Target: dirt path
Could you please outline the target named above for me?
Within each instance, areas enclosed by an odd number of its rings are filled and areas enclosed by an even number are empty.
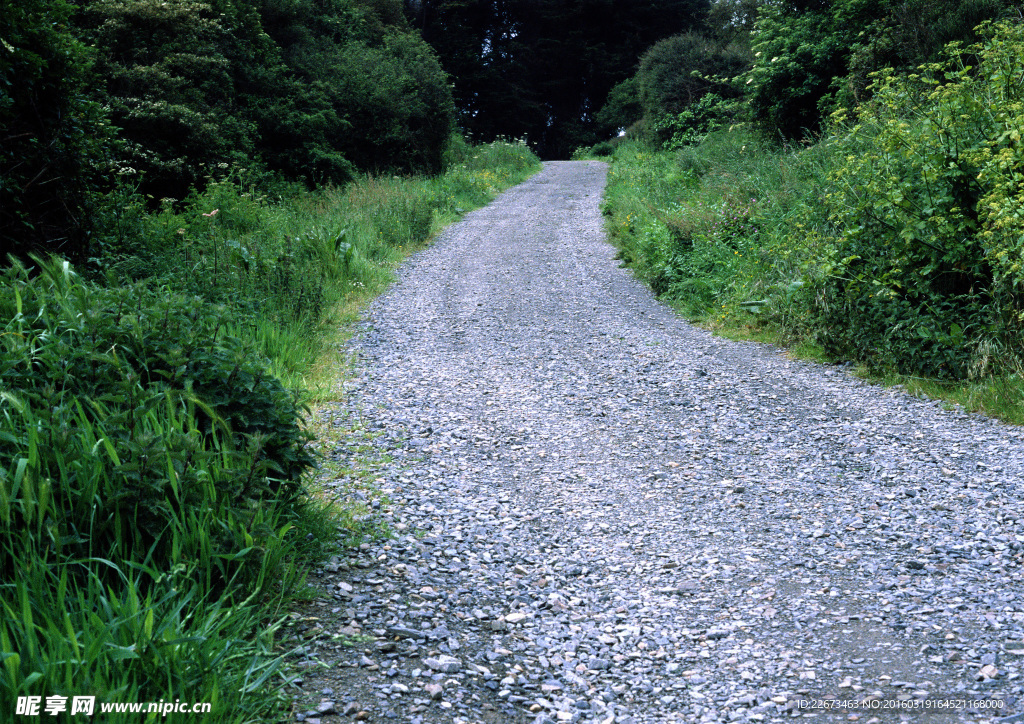
[[[337,454],[343,459],[365,439],[387,460],[379,483],[386,496],[379,511],[397,535],[328,566],[320,579],[323,595],[310,605],[307,654],[328,667],[310,666],[298,710],[305,721],[439,722],[778,722],[804,717],[825,721],[1017,722],[1024,690],[1024,533],[1021,490],[1024,438],[1019,430],[864,384],[835,369],[790,360],[771,348],[721,341],[675,317],[613,260],[614,251],[604,240],[599,205],[607,167],[597,162],[547,163],[541,173],[453,227],[402,269],[399,282],[373,306],[358,348],[363,369],[347,406],[332,413],[337,424],[357,428]]]

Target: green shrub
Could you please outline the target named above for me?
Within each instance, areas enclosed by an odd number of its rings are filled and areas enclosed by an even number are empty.
[[[77,19],[81,33],[96,50],[97,62],[91,80],[91,96],[108,109],[112,122],[120,131],[115,149],[117,173],[156,198],[181,198],[209,176],[223,177],[229,165],[250,166],[254,148],[255,128],[238,105],[240,62],[256,63],[256,52],[245,36],[230,26],[234,20],[238,29],[252,26],[252,17],[228,17],[224,10],[235,16],[242,2],[223,2],[216,10],[211,3],[198,2],[139,0],[94,0],[84,3]]]
[[[339,79],[333,91],[336,105],[352,125],[351,130],[334,139],[335,144],[360,168],[372,171],[391,171],[423,173],[437,173],[442,170],[444,149],[454,128],[455,108],[446,76],[431,48],[417,36],[407,33],[388,33],[379,46],[356,43],[347,44],[330,63],[333,76]]]
[[[651,128],[656,137],[663,139],[663,146],[668,150],[676,150],[699,143],[710,133],[729,123],[736,115],[738,111],[737,101],[724,99],[714,92],[708,92],[699,99],[675,115],[667,114],[654,119]]]
[[[618,134],[636,123],[642,118],[644,110],[641,104],[637,79],[635,75],[615,85],[610,91],[605,103],[595,116],[599,130],[608,135]]]
[[[447,79],[431,49],[405,22],[400,3],[333,0],[326,2],[252,2],[248,0],[89,0],[76,17],[82,33],[96,49],[97,66],[92,78],[92,98],[106,106],[121,135],[116,151],[118,173],[158,203],[161,198],[183,199],[193,190],[240,173],[269,184],[274,175],[312,185],[345,183],[361,171],[438,172],[455,113]]]
[[[952,41],[974,42],[979,37],[972,31],[981,21],[1020,16],[1017,4],[1010,0],[833,0],[829,2],[809,2],[802,0],[798,2],[760,4],[752,38],[755,55],[752,69],[746,74],[748,107],[754,123],[771,139],[800,140],[827,132],[829,113],[840,105],[850,108],[871,97],[867,87],[872,72],[891,67],[904,74],[922,63],[939,59],[943,46]]]
[[[745,70],[750,60],[749,55],[741,46],[730,44],[702,34],[693,32],[670,37],[658,42],[644,54],[635,77],[639,99],[645,115],[650,119],[676,115],[699,101],[706,93],[715,92],[721,96],[734,97],[737,93],[732,89],[729,79]]]
[[[964,50],[954,45],[946,62],[923,66],[920,73],[903,79],[887,72],[878,79],[872,102],[859,108],[856,124],[849,126],[836,149],[843,161],[833,176],[834,188],[829,209],[837,240],[831,257],[824,264],[828,276],[821,296],[822,339],[841,353],[901,371],[936,377],[960,377],[982,373],[1000,349],[1007,353],[1019,346],[1024,319],[1021,302],[1024,225],[1019,212],[1024,194],[1018,171],[1024,161],[1019,140],[1024,122],[1024,93],[1019,82],[1018,61],[1024,51],[1024,27],[1002,23],[985,30],[985,42]],[[977,70],[962,64],[962,53],[981,58]]]

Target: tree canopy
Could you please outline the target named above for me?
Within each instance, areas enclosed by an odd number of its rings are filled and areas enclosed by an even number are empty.
[[[411,173],[439,171],[455,120],[450,84],[434,52],[410,26],[399,0],[81,0],[77,6],[63,0],[0,0],[0,138],[0,244],[6,252],[26,253],[47,248],[77,259],[89,255],[89,204],[121,181],[125,187],[158,203],[162,198],[181,199],[211,181],[233,176],[257,184],[274,178],[314,185],[346,182],[358,171]]]
[[[582,0],[572,3],[559,0],[406,0],[406,8],[414,25],[439,54],[443,67],[454,78],[454,93],[461,126],[472,138],[487,141],[500,136],[524,138],[545,158],[567,157],[576,147],[599,141],[604,130],[596,117],[614,86],[631,76],[642,53],[659,39],[699,27],[709,7],[709,0]]]
[[[791,139],[818,133],[826,116],[840,105],[850,106],[866,98],[872,72],[888,67],[904,71],[938,58],[947,42],[977,42],[976,27],[982,20],[1000,18],[1017,4],[1010,0],[795,0],[788,2],[764,2],[759,6],[753,32],[755,58],[749,80],[748,107],[752,121],[768,135]]]
[[[87,230],[86,206],[91,182],[102,167],[104,129],[100,109],[83,98],[91,58],[88,48],[77,39],[70,24],[73,7],[63,0],[0,0],[0,259],[8,252],[49,249],[73,254]]]

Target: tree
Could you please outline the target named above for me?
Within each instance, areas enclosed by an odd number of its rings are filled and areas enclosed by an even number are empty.
[[[430,48],[410,29],[399,0],[92,0],[85,5],[78,21],[99,53],[93,91],[96,99],[108,107],[121,136],[119,164],[124,173],[137,175],[139,191],[155,198],[181,198],[208,181],[241,171],[260,179],[267,171],[311,185],[347,182],[358,169],[402,172],[437,171],[452,127],[453,107],[447,80]]]
[[[637,123],[643,117],[643,107],[640,100],[638,85],[636,76],[632,76],[613,87],[609,92],[605,104],[595,116],[598,126],[598,131],[606,135],[615,135]]]
[[[750,57],[739,47],[724,43],[707,35],[696,33],[685,33],[660,41],[644,54],[636,76],[641,104],[646,115],[653,118],[666,114],[676,114],[698,101],[706,94],[714,90],[726,95],[734,95],[725,79],[730,79],[746,69]]]
[[[69,23],[73,8],[63,0],[0,0],[0,262],[11,252],[23,257],[34,251],[58,252],[77,259],[86,256],[88,249],[88,210],[93,181],[103,169],[105,128],[103,115],[98,107],[83,99],[84,79],[90,60],[87,48],[75,38]]]
[[[204,179],[231,165],[247,165],[253,154],[255,130],[240,111],[236,78],[245,50],[227,15],[217,10],[239,10],[226,1],[218,8],[209,3],[178,0],[95,0],[84,5],[79,23],[99,52],[93,80],[94,99],[108,107],[120,135],[119,169],[122,174],[141,178],[141,190],[153,196],[181,198]]]
[[[526,138],[546,158],[567,157],[576,147],[597,141],[601,127],[596,117],[614,86],[631,76],[641,53],[658,39],[699,26],[708,6],[708,0],[582,0],[570,3],[558,0],[406,0],[407,11],[428,42],[437,50],[444,68],[455,80],[455,99],[461,127],[473,137],[485,141],[501,135]]]
[[[922,63],[937,59],[946,43],[955,40],[976,42],[975,26],[983,20],[999,18],[1015,8],[1014,0],[843,0],[775,0],[761,4],[755,23],[754,42],[755,61],[749,79],[748,101],[753,120],[768,136],[792,139],[820,132],[824,118],[839,104],[851,105],[866,98],[871,72],[887,67],[907,71]]]
[[[334,0],[319,7],[281,3],[270,13],[269,4],[264,5],[264,22],[279,45],[291,73],[304,87],[321,96],[326,120],[323,145],[343,155],[360,169],[380,171],[439,172],[443,153],[454,126],[454,109],[449,81],[432,49],[409,27],[399,0]]]

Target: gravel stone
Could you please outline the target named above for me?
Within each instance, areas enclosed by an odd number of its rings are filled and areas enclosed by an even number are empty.
[[[735,722],[835,721],[1020,722],[1024,711],[1024,434],[1016,428],[860,381],[845,368],[796,361],[769,346],[720,340],[680,319],[619,265],[603,234],[600,201],[607,168],[599,162],[556,162],[454,226],[398,270],[398,281],[371,308],[348,352],[357,356],[357,376],[346,382],[346,399],[325,415],[352,439],[332,453],[343,462],[369,448],[382,457],[377,496],[336,480],[338,494],[369,502],[372,519],[387,525],[395,536],[363,545],[316,571],[320,596],[299,614],[313,621],[302,636],[304,711],[329,687],[341,715],[325,714],[323,722],[359,720],[416,724]],[[948,701],[999,702],[989,708],[933,708]],[[844,701],[841,709],[811,709],[801,702]]]

